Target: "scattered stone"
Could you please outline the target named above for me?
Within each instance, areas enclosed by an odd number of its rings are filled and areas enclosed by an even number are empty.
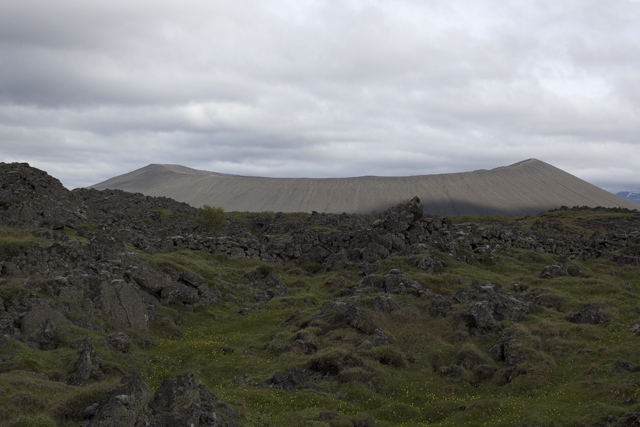
[[[432,292],[429,288],[420,285],[416,280],[404,278],[401,270],[395,269],[383,277],[383,287],[386,293],[405,295],[412,295],[418,297],[428,297],[434,294]]]
[[[86,407],[83,412],[83,418],[87,419],[90,418],[94,417],[99,407],[99,403],[97,402]]]
[[[176,282],[161,291],[161,300],[163,305],[187,305],[199,303],[200,299],[198,290],[185,284]]]
[[[145,407],[152,396],[148,386],[137,373],[133,372],[123,376],[119,385],[110,392],[106,399],[101,402],[94,416],[87,425],[89,427],[111,427],[134,426],[138,417]],[[122,397],[126,395],[126,399]],[[123,401],[126,400],[126,405]]]
[[[69,384],[78,386],[86,383],[90,380],[101,380],[105,379],[105,373],[110,371],[102,355],[95,351],[93,347],[91,338],[87,337],[75,342],[72,346],[81,353],[74,365],[75,371],[69,380]]]
[[[390,343],[389,337],[381,330],[379,329],[375,329],[373,333],[368,339],[372,344],[375,347],[383,346],[384,345],[389,345]]]
[[[185,270],[181,272],[179,276],[178,281],[187,285],[197,288],[203,284],[204,284],[204,278],[201,276],[193,272]]]
[[[561,265],[555,264],[544,267],[539,276],[544,279],[551,279],[556,277],[565,276],[577,277],[582,276],[581,268],[569,262],[565,263],[567,264]]]
[[[453,311],[453,302],[449,300],[441,295],[436,295],[432,300],[430,307],[430,312],[432,316],[437,317],[445,317]]]
[[[628,372],[634,373],[636,372],[640,372],[640,366],[637,365],[631,362],[625,361],[617,361],[615,362],[614,363],[614,367],[613,372],[617,373]]]
[[[366,366],[361,358],[350,352],[342,349],[338,349],[313,357],[307,364],[307,368],[312,371],[318,372],[324,376],[336,376],[345,370],[351,368]]]
[[[345,253],[335,253],[337,254],[332,254],[328,256],[322,264],[325,271],[338,271],[350,266],[353,264],[349,259]]]
[[[481,335],[500,330],[500,326],[496,321],[493,315],[494,307],[487,301],[481,301],[473,304],[471,308],[461,313],[461,318],[467,327],[471,335]]]
[[[276,374],[272,377],[261,383],[262,386],[286,391],[290,391],[298,389],[318,389],[313,382],[321,378],[321,376],[316,372],[307,369],[299,370],[295,367],[290,367],[286,374]]]
[[[322,327],[328,325],[334,328],[345,326],[350,327],[366,334],[372,334],[376,328],[370,317],[363,308],[355,304],[338,301],[328,303],[308,322],[302,325],[304,329],[309,326],[318,326]]]
[[[498,343],[490,349],[489,353],[494,360],[505,362],[507,366],[514,367],[528,359],[527,352],[524,347],[519,341],[516,331],[510,328],[507,328],[500,332],[498,336]]]
[[[582,310],[572,313],[566,316],[567,320],[573,323],[581,323],[586,324],[597,325],[609,321],[610,319],[607,315],[601,312],[599,308],[590,305],[586,305]]]
[[[299,331],[290,340],[292,348],[297,349],[308,355],[317,352],[319,346],[317,341],[314,335],[306,331]]]
[[[236,350],[237,349],[236,347],[226,346],[224,347],[222,347],[221,350],[224,355],[231,354],[233,354]]]
[[[249,280],[247,287],[252,295],[252,299],[257,302],[265,302],[277,297],[282,297],[288,295],[289,291],[287,287],[277,274],[273,268],[260,266],[245,275],[245,278]]]
[[[21,331],[28,344],[36,348],[43,350],[54,350],[59,345],[58,332],[60,328],[71,323],[66,317],[54,310],[46,304],[42,303],[33,306],[22,319],[21,324]]]
[[[443,262],[434,256],[430,256],[426,257],[421,257],[415,260],[414,264],[417,268],[425,271],[431,274],[436,274],[440,272],[446,266]]]
[[[392,298],[388,296],[384,295],[379,295],[373,300],[372,305],[372,309],[375,311],[380,311],[388,313],[400,309],[401,305]]]
[[[128,353],[131,343],[129,336],[124,332],[115,332],[110,335],[106,338],[106,342],[118,351],[124,353]]]

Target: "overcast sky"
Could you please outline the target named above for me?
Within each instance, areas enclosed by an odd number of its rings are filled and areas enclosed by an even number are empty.
[[[640,189],[640,0],[632,0],[206,0],[3,0],[0,4],[0,162],[22,161],[49,172],[69,188],[87,186],[153,163],[169,163],[218,172],[276,177],[343,177],[368,175],[405,176],[489,169],[535,157],[610,191]]]

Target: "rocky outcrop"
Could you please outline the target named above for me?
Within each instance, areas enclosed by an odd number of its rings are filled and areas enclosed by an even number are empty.
[[[372,309],[375,311],[380,311],[388,313],[392,312],[401,308],[402,306],[391,297],[384,295],[378,295],[372,302]]]
[[[330,328],[332,329],[344,327],[349,327],[368,335],[372,334],[376,328],[373,322],[365,309],[356,304],[338,301],[339,302],[331,302],[327,304],[315,315],[307,322],[302,325],[303,329],[309,326],[317,326],[321,328]]]
[[[411,295],[417,297],[426,298],[434,294],[430,289],[424,286],[415,280],[409,278],[405,278],[401,270],[395,269],[383,277],[383,288],[386,293],[402,295]]]
[[[192,373],[181,375],[174,379],[164,380],[156,392],[152,393],[148,386],[137,373],[132,372],[122,378],[119,386],[110,391],[108,395],[103,401],[99,402],[97,408],[92,408],[93,415],[86,427],[120,427],[149,426],[209,426],[232,427],[236,424],[230,419],[239,417],[240,413],[229,405],[219,401],[217,397],[210,392],[208,388],[195,380]]]
[[[111,334],[106,338],[106,342],[112,347],[118,351],[122,353],[127,353],[131,346],[131,341],[128,335],[124,332],[116,332]]]
[[[59,344],[58,333],[61,327],[72,323],[58,312],[53,310],[50,306],[45,303],[36,303],[24,316],[21,320],[21,329],[23,337],[29,345],[44,350],[54,350]]]
[[[98,406],[94,415],[87,425],[87,427],[133,427],[147,406],[153,395],[148,387],[139,374],[132,372],[122,377],[119,385],[110,391],[108,395]]]
[[[105,374],[110,373],[111,369],[107,365],[102,355],[95,351],[91,338],[87,337],[73,343],[73,347],[80,353],[78,358],[74,365],[74,372],[69,380],[69,384],[79,386],[84,384],[91,380],[101,380],[105,379]]]
[[[298,389],[303,389],[318,390],[318,389],[314,382],[322,378],[321,374],[315,371],[307,369],[299,369],[294,366],[289,368],[287,372],[276,374],[259,384],[270,388],[286,391],[292,391]]]
[[[289,291],[287,287],[277,274],[273,268],[259,267],[244,276],[248,281],[246,288],[251,295],[251,299],[256,302],[265,302],[277,297],[287,296]]]
[[[563,265],[555,264],[546,266],[540,273],[540,278],[549,279],[557,277],[564,276],[578,277],[582,275],[581,269],[577,266],[571,263],[572,262],[568,262]]]
[[[56,230],[62,229],[66,226],[76,228],[80,222],[88,222],[91,218],[87,210],[78,199],[61,184],[59,180],[52,177],[45,172],[30,166],[26,163],[0,163],[0,225],[11,226],[44,227]]]
[[[611,319],[605,313],[601,312],[599,308],[594,306],[588,305],[581,310],[577,312],[571,313],[566,316],[567,320],[573,323],[583,323],[587,324],[596,325],[609,321]]]
[[[110,284],[104,283],[100,285],[99,298],[99,306],[110,321],[116,328],[133,329],[147,329],[148,325],[148,321],[147,308],[138,292],[131,285],[120,279],[112,280]]]
[[[494,360],[505,362],[507,366],[514,367],[527,360],[527,353],[520,341],[515,330],[508,328],[500,332],[498,336],[498,343],[490,349],[489,353]]]
[[[446,297],[442,295],[437,295],[432,298],[429,311],[433,317],[445,317],[452,316],[460,321],[468,331],[470,335],[482,335],[493,332],[497,333],[502,330],[501,321],[508,321],[519,322],[525,320],[532,307],[532,303],[523,296],[514,297],[498,283],[484,284],[475,281],[468,289],[461,289],[451,297]]]

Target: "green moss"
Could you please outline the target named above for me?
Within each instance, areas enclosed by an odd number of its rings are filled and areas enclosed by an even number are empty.
[[[32,245],[44,247],[50,246],[54,241],[35,236],[32,231],[27,229],[11,227],[4,227],[0,226],[0,259],[7,260],[16,255],[18,251],[27,246]]]

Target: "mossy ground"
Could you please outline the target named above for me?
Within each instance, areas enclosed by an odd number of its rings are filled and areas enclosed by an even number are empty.
[[[13,339],[0,349],[0,424],[21,426],[82,425],[79,413],[117,383],[123,372],[137,370],[154,390],[163,380],[190,371],[224,401],[241,411],[240,426],[329,426],[352,425],[352,420],[370,418],[378,426],[579,426],[640,409],[640,373],[613,373],[613,363],[621,359],[640,364],[640,338],[629,331],[640,319],[640,266],[619,266],[607,257],[574,263],[582,269],[583,277],[538,278],[543,266],[560,261],[553,255],[509,248],[488,261],[469,265],[438,253],[446,265],[438,275],[416,269],[409,258],[396,257],[382,261],[379,276],[397,267],[437,294],[449,296],[477,281],[484,283],[499,282],[512,293],[514,281],[555,299],[558,310],[537,306],[524,322],[501,322],[517,331],[527,353],[527,371],[513,375],[511,381],[497,381],[506,370],[505,363],[492,360],[488,351],[497,341],[495,333],[459,340],[460,324],[454,317],[434,318],[429,313],[430,299],[394,295],[394,300],[411,305],[391,313],[371,312],[372,321],[392,338],[392,345],[374,348],[366,344],[366,336],[351,328],[306,327],[306,332],[317,340],[319,352],[311,356],[289,347],[291,338],[339,290],[329,282],[344,288],[356,285],[362,277],[356,268],[327,273],[313,266],[267,264],[257,260],[230,260],[223,256],[187,251],[140,256],[168,274],[188,269],[202,275],[211,287],[221,287],[236,297],[220,304],[189,309],[174,307],[161,309],[163,320],[153,325],[149,331],[129,331],[133,342],[131,353],[120,354],[103,342],[104,334],[89,332],[97,351],[116,369],[106,380],[74,388],[61,381],[72,369],[77,353],[66,345],[52,351],[35,350]],[[339,348],[356,355],[370,368],[353,368],[340,379],[315,381],[318,390],[281,391],[254,385],[295,365],[303,369],[310,358]],[[246,301],[243,277],[249,271],[264,264],[274,268],[289,288],[289,295],[255,306]],[[602,222],[620,214],[560,211],[520,220],[526,229],[537,220],[555,220],[585,235],[598,231],[587,227],[587,220]],[[468,368],[455,378],[441,374],[440,368],[454,365],[462,351],[477,354],[496,374],[482,381]],[[612,319],[601,325],[572,324],[564,316],[580,309],[586,304],[596,305]],[[33,241],[29,237],[2,229],[2,250]],[[456,222],[513,221],[517,219],[493,217],[487,218],[461,218]],[[362,295],[356,302],[367,309],[376,294]],[[332,411],[336,417],[327,420],[319,414]],[[251,307],[247,315],[238,313],[241,307]],[[79,333],[71,329],[69,340]]]

